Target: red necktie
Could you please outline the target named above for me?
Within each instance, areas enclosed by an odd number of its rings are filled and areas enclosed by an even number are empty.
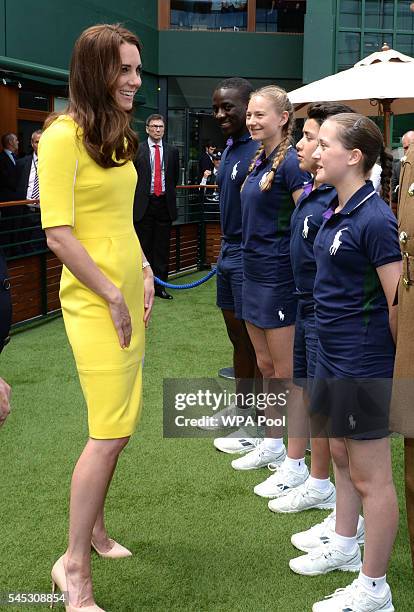
[[[161,165],[161,161],[160,154],[159,145],[155,144],[154,146],[155,150],[154,161],[154,194],[159,197],[162,193],[162,184]]]

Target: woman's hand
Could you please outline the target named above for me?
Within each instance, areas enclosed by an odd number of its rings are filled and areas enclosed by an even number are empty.
[[[154,278],[152,270],[150,266],[148,266],[143,269],[144,285],[144,315],[143,319],[146,327],[147,328],[149,324],[153,305],[155,289],[154,288]]]
[[[9,385],[0,377],[0,426],[1,428],[10,412],[10,401],[11,389]]]
[[[115,294],[115,296],[108,301],[110,312],[115,328],[117,332],[121,348],[127,348],[130,344],[132,332],[132,325],[129,311],[122,294],[119,290]]]

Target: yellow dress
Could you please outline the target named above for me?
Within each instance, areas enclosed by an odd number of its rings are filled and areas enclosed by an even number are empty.
[[[92,438],[101,439],[119,438],[131,435],[135,429],[142,405],[142,366],[145,332],[143,321],[144,306],[141,249],[133,226],[132,211],[137,175],[132,161],[120,167],[104,169],[93,161],[82,144],[82,132],[70,116],[62,115],[49,126],[40,139],[38,168],[43,228],[71,225],[73,233],[100,269],[122,292],[132,318],[132,338],[129,348],[121,349],[107,302],[83,284],[64,266],[60,286],[60,297],[66,331],[73,351],[88,410],[89,433]]]

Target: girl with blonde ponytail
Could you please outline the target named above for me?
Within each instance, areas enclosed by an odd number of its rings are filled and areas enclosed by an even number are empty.
[[[290,218],[305,182],[309,181],[310,175],[300,170],[296,151],[292,144],[292,134],[294,126],[293,108],[284,89],[272,85],[256,90],[251,96],[247,110],[246,123],[252,139],[261,143],[259,148],[251,163],[241,191],[243,277],[242,300],[242,312],[256,355],[257,362],[265,380],[265,390],[270,390],[277,395],[292,386],[287,381],[292,378],[294,325],[297,305],[289,251],[290,235]],[[308,472],[304,460],[304,440],[299,437],[289,441],[288,457],[283,442],[283,433],[280,428],[266,428],[266,438],[250,452],[232,462],[233,469],[244,470],[255,469],[266,466],[270,463],[280,465],[276,475],[280,481],[280,492],[286,493],[288,488],[300,485],[308,478]],[[278,495],[266,495],[259,484],[255,489],[256,494],[266,497],[273,497]],[[289,397],[294,399],[295,389],[291,387]],[[266,409],[266,416],[273,418],[277,417]],[[273,379],[286,379],[284,384]]]

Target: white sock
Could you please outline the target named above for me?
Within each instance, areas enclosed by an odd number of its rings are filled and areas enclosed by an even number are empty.
[[[264,446],[264,448],[273,452],[281,452],[284,447],[284,445],[283,438],[264,438],[263,442]]]
[[[356,536],[351,537],[347,537],[339,535],[339,534],[335,532],[332,536],[332,541],[339,550],[345,554],[350,554],[354,550],[357,543]]]
[[[293,459],[287,456],[284,461],[285,465],[291,470],[299,474],[300,474],[304,472],[306,467],[305,462],[305,458],[299,459]]]
[[[321,479],[315,478],[311,475],[308,480],[308,485],[312,488],[316,490],[321,493],[324,493],[328,491],[331,483],[330,478],[325,479]]]
[[[364,589],[373,594],[379,596],[384,591],[386,584],[386,575],[376,578],[372,578],[365,575],[360,571],[358,578],[358,582],[362,585]]]

